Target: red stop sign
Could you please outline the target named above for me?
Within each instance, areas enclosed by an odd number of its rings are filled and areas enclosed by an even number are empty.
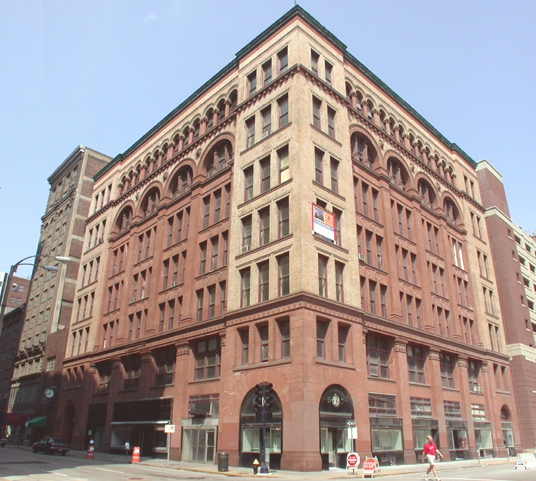
[[[363,464],[363,469],[366,470],[371,470],[371,471],[375,470],[376,466],[376,462],[375,459],[371,458],[366,458]]]
[[[354,453],[349,453],[347,459],[347,465],[350,467],[357,467],[358,463],[358,456]]]

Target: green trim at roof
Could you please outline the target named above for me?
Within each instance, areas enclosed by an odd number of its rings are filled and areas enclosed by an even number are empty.
[[[275,32],[296,16],[300,16],[333,44],[343,52],[345,60],[354,66],[374,83],[383,90],[404,108],[444,143],[449,148],[455,151],[471,165],[476,168],[477,163],[456,144],[449,141],[410,105],[397,94],[378,77],[347,51],[346,45],[342,42],[300,6],[296,5],[290,10],[235,54],[236,58],[227,65],[186,99],[123,153],[116,156],[93,177],[95,181],[103,175],[117,163],[126,157],[174,118],[190,104],[198,98],[221,79],[239,65],[239,60],[254,49]]]

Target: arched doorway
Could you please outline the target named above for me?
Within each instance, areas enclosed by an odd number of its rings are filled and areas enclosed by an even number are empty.
[[[353,440],[348,438],[348,421],[354,421],[354,416],[353,405],[351,397],[347,391],[342,387],[337,385],[332,385],[326,389],[322,395],[320,402],[320,449],[322,460],[322,466],[326,471],[330,467],[346,467],[346,455],[353,450]]]
[[[255,410],[254,402],[255,394],[255,389],[251,389],[245,397],[241,407],[240,416],[240,438],[239,442],[240,456],[240,466],[245,467],[251,467],[254,460],[258,459],[261,463],[263,444],[262,421],[260,413]],[[282,452],[282,410],[280,400],[274,390],[273,397],[273,408],[271,413],[267,413],[266,423],[266,462],[270,469],[280,469],[281,456]]]

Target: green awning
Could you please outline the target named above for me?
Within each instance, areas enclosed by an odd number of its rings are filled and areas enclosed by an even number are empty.
[[[47,417],[45,416],[40,416],[42,417],[37,417],[32,419],[27,422],[27,426],[30,427],[46,427],[47,425]]]

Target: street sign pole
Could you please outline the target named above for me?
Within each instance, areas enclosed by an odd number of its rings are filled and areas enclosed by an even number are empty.
[[[269,474],[269,470],[266,464],[266,383],[262,383],[262,422],[263,442],[262,461],[262,465],[260,469],[260,474]]]

